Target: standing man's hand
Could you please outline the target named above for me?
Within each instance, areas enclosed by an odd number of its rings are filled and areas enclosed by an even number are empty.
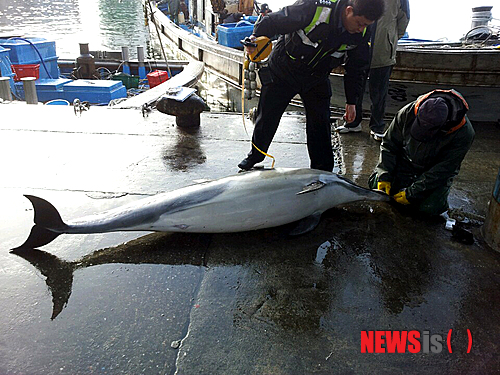
[[[256,48],[257,47],[246,45],[245,44],[244,49],[247,55],[250,55],[255,52]],[[256,38],[256,36],[254,35],[248,36],[250,37],[245,38],[245,42],[246,41],[253,43],[255,42]]]
[[[350,123],[354,121],[356,117],[356,109],[355,105],[351,104],[346,104],[344,118],[347,123]]]

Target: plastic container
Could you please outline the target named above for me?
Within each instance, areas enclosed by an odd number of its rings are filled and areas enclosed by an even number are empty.
[[[56,47],[54,41],[49,41],[43,38],[23,38],[29,41],[17,39],[0,39],[0,46],[10,49],[9,54],[12,64],[30,64],[34,61],[40,62],[40,58],[37,52],[37,49],[43,59],[48,59],[56,56]]]
[[[259,16],[245,16],[242,18],[246,21],[250,21],[248,22],[255,23],[257,21],[258,17]]]
[[[45,105],[62,105],[69,106],[71,103],[68,101],[64,99],[54,99],[45,103]]]
[[[22,77],[23,78],[28,77],[34,77],[39,80],[39,72],[40,64],[12,64],[12,69],[15,75],[13,80],[17,82],[20,81]]]
[[[40,79],[55,79],[59,78],[60,74],[60,70],[57,63],[58,58],[59,57],[55,56],[51,58],[44,58],[45,68],[41,63],[39,58],[35,60],[26,62],[26,64],[40,64],[39,75]]]
[[[37,91],[41,91],[50,92],[61,91],[62,93],[63,87],[64,85],[69,83],[73,81],[72,80],[67,78],[60,78],[56,79],[39,79],[36,83]]]
[[[167,3],[162,4],[158,5],[158,8],[162,13],[167,14],[169,13],[169,7]]]
[[[250,36],[253,32],[253,26],[250,22],[246,21],[241,21],[237,23],[231,23],[219,25],[217,26],[218,30],[218,43],[225,46],[234,48],[243,49],[243,45],[239,42],[246,37]]]
[[[162,83],[167,81],[169,79],[168,72],[160,70],[156,70],[147,74],[146,78],[147,77],[150,88],[156,87],[157,86]]]
[[[138,76],[129,75],[125,73],[121,72],[118,72],[113,75],[112,75],[111,79],[115,81],[121,81],[126,88],[128,89],[133,88],[137,88],[139,87],[139,83],[140,77]]]
[[[492,11],[491,13],[492,6],[479,6],[481,7],[476,7],[472,8],[472,19],[471,28],[474,28],[480,26],[486,26],[492,19]]]
[[[105,80],[87,80],[79,79],[71,82],[63,86],[63,92],[64,94],[62,98],[67,100],[72,103],[77,98],[82,101],[87,101],[92,104],[108,104],[111,100],[121,98],[127,98],[127,90],[121,81]]]
[[[57,79],[39,79],[35,81],[35,83],[38,99],[40,102],[44,102],[56,99],[63,99],[64,97],[63,86],[68,83],[73,81],[70,79],[59,78]],[[20,81],[15,84],[17,95],[24,101],[24,90],[23,85]]]
[[[12,64],[21,65],[40,64],[39,73],[39,78],[44,79],[50,78],[55,79],[60,77],[60,71],[57,62],[58,58],[56,54],[55,41],[48,41],[43,38],[26,38],[29,42],[17,39],[0,39],[0,46],[9,49],[9,57]],[[37,50],[40,54],[43,60],[45,67],[43,65]]]

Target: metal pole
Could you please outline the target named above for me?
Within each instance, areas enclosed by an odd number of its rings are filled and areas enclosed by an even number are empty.
[[[8,101],[12,101],[12,97],[10,85],[10,77],[0,77],[0,98]]]
[[[25,99],[27,104],[38,104],[38,100],[35,83],[36,79],[35,77],[24,77],[26,78],[21,78],[23,85],[25,95]]]
[[[129,63],[128,63],[130,59],[129,54],[129,50],[127,46],[123,47],[121,47],[122,51],[123,68],[122,69],[123,73],[130,75],[130,68]]]
[[[165,61],[167,66],[167,70],[170,78],[172,76],[171,72],[166,55],[164,51],[158,26],[154,20],[153,18],[153,20],[160,44],[161,50]],[[151,15],[153,16],[153,9],[150,0],[148,0],[148,3]]]
[[[137,47],[138,63],[138,70],[139,78],[142,79],[146,78],[146,71],[144,62],[145,60],[144,48],[143,46],[139,46]]]

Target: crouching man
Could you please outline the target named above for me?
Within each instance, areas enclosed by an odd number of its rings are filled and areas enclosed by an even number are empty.
[[[453,178],[458,174],[462,162],[472,144],[475,133],[471,124],[466,115],[468,105],[464,98],[456,90],[435,90],[419,97],[416,101],[408,104],[398,112],[387,130],[381,145],[379,162],[369,180],[369,188],[382,190],[393,197],[396,202],[423,213],[433,215],[439,215],[448,210],[448,197]]]

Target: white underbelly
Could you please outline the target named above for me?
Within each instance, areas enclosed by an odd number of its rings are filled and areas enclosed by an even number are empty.
[[[321,210],[317,197],[315,192],[302,195],[295,195],[298,190],[294,189],[288,193],[283,191],[272,194],[259,194],[255,196],[224,197],[180,212],[161,216],[155,224],[153,230],[162,231],[212,233],[246,231],[267,228],[281,225],[299,220]]]

